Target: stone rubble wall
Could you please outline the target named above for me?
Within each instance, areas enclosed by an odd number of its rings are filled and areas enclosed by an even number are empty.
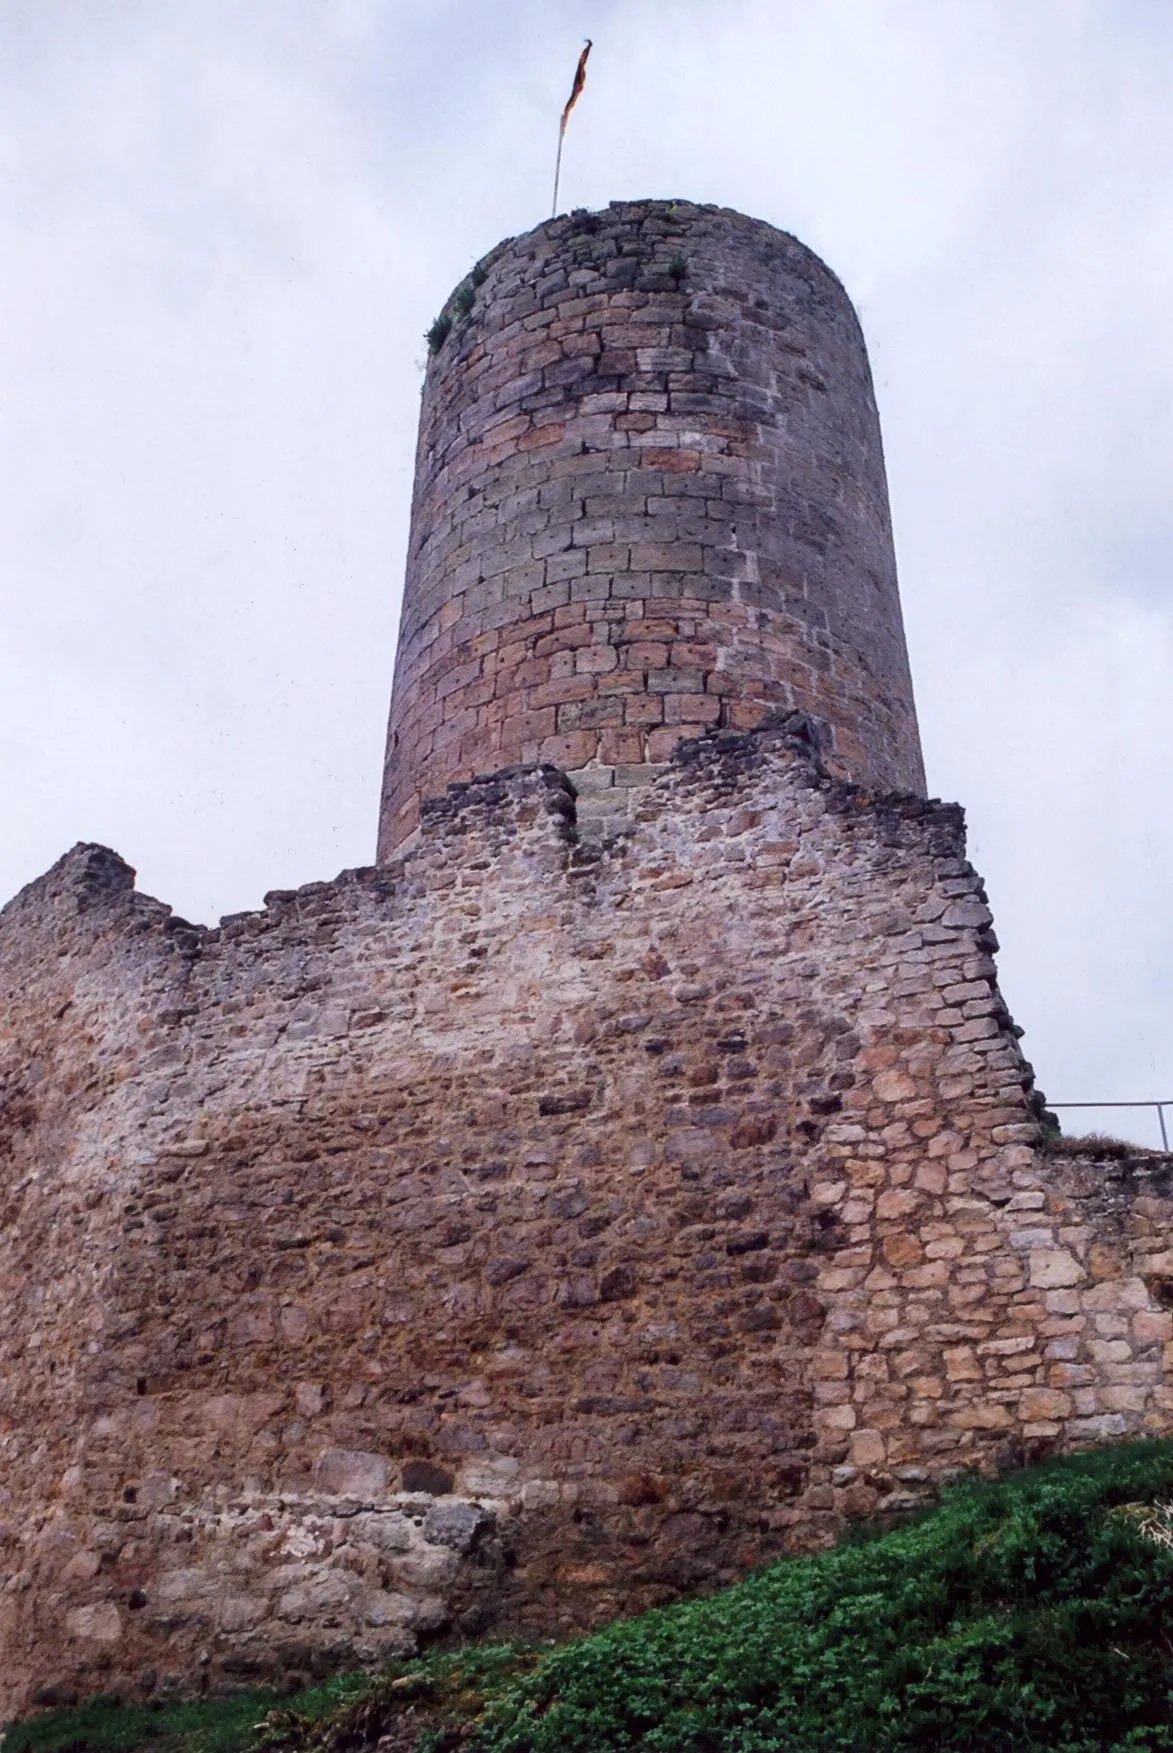
[[[952,1471],[1170,1425],[1170,1160],[1055,1157],[1038,1149],[1040,1104],[996,983],[990,915],[955,806],[866,792],[827,775],[798,716],[754,733],[713,735],[679,746],[666,772],[631,797],[626,832],[599,843],[578,838],[574,787],[552,767],[525,768],[454,786],[429,805],[407,856],[266,900],[265,909],[197,928],[133,890],[133,872],[112,852],[79,846],[0,914],[0,1483],[0,1713],[103,1688],[143,1696],[375,1661],[424,1637],[502,1627],[551,1635],[729,1579],[776,1553],[828,1541],[851,1515],[907,1507]]]
[[[717,727],[752,728],[775,708],[807,709],[835,727],[827,762],[838,776],[890,790],[925,791],[897,584],[879,425],[863,337],[847,295],[830,271],[795,238],[731,211],[684,202],[643,200],[553,220],[494,249],[446,310],[454,324],[429,361],[421,411],[412,522],[389,728],[378,856],[387,860],[418,824],[420,797],[513,762],[551,762],[563,769],[664,763],[678,742]]]

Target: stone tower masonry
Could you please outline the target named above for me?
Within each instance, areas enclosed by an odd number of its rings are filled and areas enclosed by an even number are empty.
[[[879,427],[864,344],[853,309],[838,281],[807,248],[764,223],[724,210],[658,200],[555,220],[492,251],[445,309],[452,326],[432,352],[423,395],[411,533],[380,822],[379,858],[387,858],[419,822],[419,802],[454,781],[515,763],[548,762],[581,777],[580,794],[595,811],[622,808],[626,788],[653,775],[680,741],[719,727],[749,730],[775,710],[801,708],[823,721],[829,771],[882,791],[925,792],[897,586]]]
[[[850,1517],[910,1508],[949,1473],[1173,1426],[1173,1158],[1042,1146],[1039,1098],[997,983],[991,915],[956,806],[925,798],[892,559],[877,422],[859,329],[838,283],[794,240],[735,213],[642,202],[556,221],[493,252],[453,299],[428,372],[378,864],[285,892],[206,928],[135,890],[133,870],[110,849],[80,844],[0,911],[0,1717],[102,1690],[136,1698],[310,1677],[407,1653],[423,1638],[515,1631],[547,1637],[730,1580],[778,1553],[826,1543]]]

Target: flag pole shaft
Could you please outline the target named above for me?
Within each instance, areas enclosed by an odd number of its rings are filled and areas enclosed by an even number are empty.
[[[560,128],[556,160],[551,218],[556,217],[557,211],[558,194],[560,175],[560,168],[563,143],[565,135],[565,127],[564,123]]]

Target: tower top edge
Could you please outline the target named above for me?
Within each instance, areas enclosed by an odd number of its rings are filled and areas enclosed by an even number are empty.
[[[545,219],[527,231],[505,237],[492,246],[454,286],[452,296],[469,277],[479,280],[504,259],[529,252],[537,256],[553,253],[576,238],[590,232],[657,222],[664,227],[664,242],[677,232],[682,241],[690,234],[718,223],[745,239],[755,238],[785,252],[790,268],[801,268],[824,279],[849,308],[855,309],[841,279],[815,251],[795,235],[765,220],[716,203],[702,203],[682,198],[650,197],[613,201],[598,209],[577,208]]]
[[[767,233],[820,260],[799,238],[771,222],[728,206],[694,201],[683,197],[649,197],[615,200],[598,209],[576,208],[554,215],[523,232],[502,240],[498,247],[507,248],[542,234],[558,236],[578,231],[591,221],[600,224],[608,221],[631,222],[649,218],[659,218],[670,224],[683,226],[708,219],[724,220]]]

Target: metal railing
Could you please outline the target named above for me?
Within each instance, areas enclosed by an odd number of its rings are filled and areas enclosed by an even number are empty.
[[[1113,1108],[1144,1109],[1155,1109],[1158,1117],[1163,1150],[1169,1151],[1169,1133],[1166,1122],[1165,1109],[1173,1110],[1173,1100],[1159,1101],[1127,1102],[1116,1101],[1104,1102],[1048,1102],[1047,1107],[1054,1110],[1075,1109],[1102,1109]]]

